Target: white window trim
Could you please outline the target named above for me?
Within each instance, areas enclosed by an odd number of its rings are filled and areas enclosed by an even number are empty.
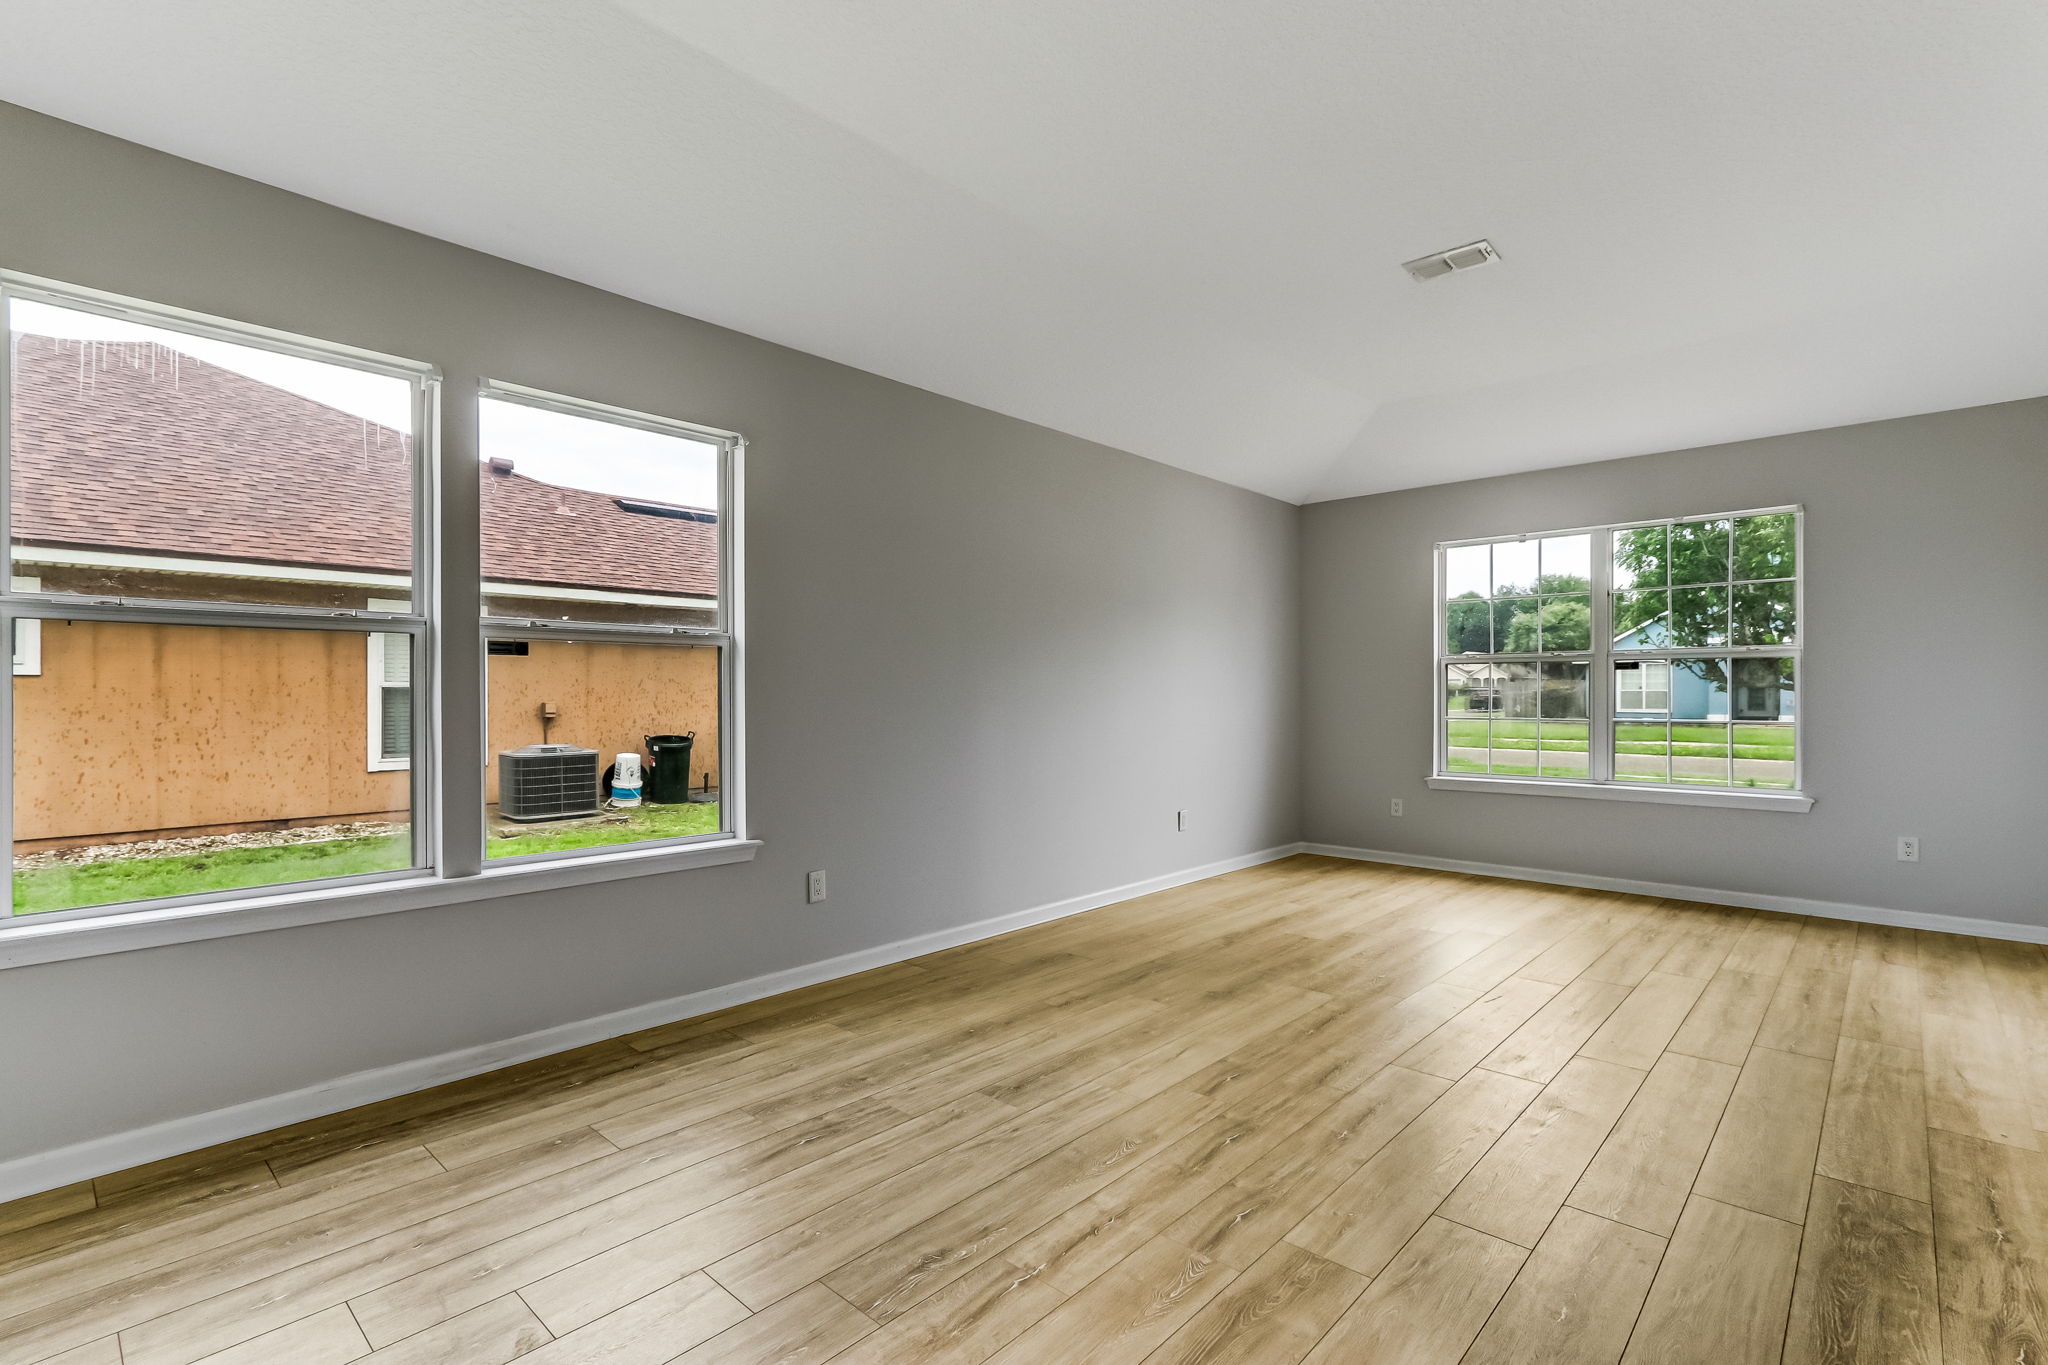
[[[1805,813],[1815,801],[1806,788],[1805,729],[1811,710],[1810,676],[1803,650],[1807,622],[1804,593],[1808,570],[1804,506],[1796,504],[1443,541],[1434,546],[1432,637],[1429,655],[1433,663],[1432,768],[1423,778],[1430,789]],[[1464,658],[1493,663],[1503,655],[1447,655],[1446,550],[1463,546],[1580,534],[1591,535],[1592,649],[1561,654],[1506,656],[1534,662],[1587,661],[1589,689],[1589,768],[1597,775],[1590,779],[1455,773],[1448,770],[1446,665]],[[1797,660],[1798,734],[1795,744],[1793,788],[1786,790],[1616,781],[1609,776],[1616,711],[1612,665],[1618,658],[1647,660],[1712,654],[1727,657],[1791,657]],[[1795,516],[1794,616],[1798,642],[1791,646],[1731,646],[1616,652],[1612,650],[1612,537],[1615,532],[1640,527],[1783,513]]]
[[[1437,790],[1548,796],[1671,805],[1685,805],[1804,812],[1813,806],[1813,798],[1801,792],[1731,788],[1685,788],[1646,784],[1579,782],[1571,779],[1498,776],[1479,774],[1434,774],[1425,779],[1427,787]]]
[[[320,567],[284,566],[252,561],[98,551],[28,545],[17,549],[15,563],[73,567],[124,568],[199,576],[366,587],[406,588],[403,576]],[[699,597],[627,592],[488,580],[482,583],[483,596],[657,606],[680,609],[715,610],[717,600]]]
[[[562,854],[484,861],[482,804],[461,798],[480,789],[447,780],[454,769],[481,775],[485,727],[461,737],[438,724],[449,695],[447,662],[475,650],[474,696],[481,700],[483,637],[493,633],[539,635],[514,621],[487,619],[462,649],[453,640],[470,629],[486,586],[478,566],[445,560],[438,553],[444,521],[454,537],[478,480],[442,492],[446,479],[468,472],[463,462],[439,457],[438,371],[432,365],[1,270],[0,309],[8,297],[26,298],[416,380],[415,468],[423,473],[417,490],[414,543],[420,550],[407,614],[293,609],[256,605],[97,598],[44,593],[11,580],[0,594],[0,630],[45,619],[118,620],[405,633],[415,638],[412,794],[416,869],[13,917],[0,908],[0,969],[493,898],[753,860],[761,842],[747,837],[744,813],[743,439],[736,434],[505,385],[491,386],[545,406],[556,403],[724,444],[720,518],[723,628],[715,633],[654,628],[679,643],[720,643],[721,649],[721,804],[727,833]],[[0,460],[0,547],[10,543],[6,460]],[[7,359],[0,353],[0,451],[7,449]],[[0,854],[12,847],[11,802],[0,788]],[[0,703],[0,751],[12,751],[12,697]],[[402,579],[365,574],[363,586],[400,586]],[[58,562],[62,552],[32,551],[23,561]],[[440,629],[449,612],[464,618],[462,632]],[[573,634],[546,621],[548,636]],[[618,639],[619,630],[583,632]],[[572,600],[613,600],[580,594]]]
[[[250,894],[234,899],[218,897],[194,905],[146,901],[119,913],[79,919],[26,916],[0,932],[0,969],[393,913],[754,860],[761,841],[730,837],[684,847],[644,846],[581,860],[529,866],[493,866],[472,877],[449,878],[420,873],[400,874],[372,885],[305,884],[309,889],[252,888]]]
[[[42,669],[42,620],[24,619],[15,621],[11,655],[12,672],[14,676],[40,676]],[[41,584],[38,576],[14,575],[11,579],[12,589],[17,592],[39,592]]]

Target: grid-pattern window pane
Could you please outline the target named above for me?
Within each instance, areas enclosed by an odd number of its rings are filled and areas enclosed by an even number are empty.
[[[1611,645],[1618,651],[1796,644],[1796,557],[1797,513],[1771,513],[1679,523],[1617,528],[1612,532]]]
[[[1460,658],[1476,655],[1498,656],[1487,662],[1445,662],[1444,764],[1448,771],[1512,776],[1585,777],[1590,763],[1590,661],[1581,657],[1591,649],[1593,632],[1592,535],[1578,532],[1447,548],[1444,555],[1445,655]]]
[[[1698,787],[1797,788],[1797,689],[1800,513],[1783,509],[1442,546],[1443,615],[1441,772]]]
[[[1589,650],[1591,643],[1591,537],[1586,533],[1450,547],[1444,553],[1445,653],[1531,655]]]
[[[1789,789],[1794,786],[1797,719],[1796,659],[1780,656],[1713,656],[1615,663],[1617,712],[1614,728],[1615,771],[1624,780],[1650,780],[1654,772],[1674,784]],[[1635,671],[1647,674],[1653,669],[1666,670],[1668,690],[1662,693],[1632,692],[1619,680]]]

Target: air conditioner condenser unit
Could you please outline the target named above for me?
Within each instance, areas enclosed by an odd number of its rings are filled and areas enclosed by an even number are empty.
[[[565,819],[597,814],[600,808],[598,751],[565,744],[538,744],[499,753],[499,813],[506,819],[525,822]]]

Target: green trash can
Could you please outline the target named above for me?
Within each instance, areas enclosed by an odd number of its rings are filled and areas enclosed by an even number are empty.
[[[672,734],[644,736],[650,765],[645,788],[645,799],[657,804],[683,804],[689,800],[691,756],[695,732],[680,735]]]

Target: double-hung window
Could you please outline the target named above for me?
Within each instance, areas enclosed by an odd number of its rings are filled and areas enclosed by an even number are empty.
[[[11,575],[0,605],[17,661],[6,704],[7,792],[0,808],[13,856],[12,915],[79,917],[135,901],[182,905],[291,883],[397,880],[432,863],[431,765],[388,771],[363,761],[367,658],[410,677],[423,671],[435,529],[423,515],[422,468],[431,467],[433,367],[10,280],[0,290],[6,313],[4,514]],[[384,723],[408,735],[423,728],[408,692]]]
[[[689,841],[731,834],[736,772],[730,761],[736,660],[732,502],[736,434],[492,381],[481,397],[481,573],[486,656],[486,858],[545,858],[593,847]]]
[[[738,819],[738,437],[732,433],[499,383],[444,394],[436,366],[22,277],[0,275],[8,344],[0,368],[0,539],[10,555],[0,606],[14,665],[0,707],[0,839],[12,854],[11,903],[0,917],[0,964],[26,959],[8,934],[95,919],[190,925],[212,910],[292,911],[310,919],[476,897],[501,874],[559,882],[746,857]],[[439,411],[452,401],[475,405],[481,446],[466,478],[436,456]],[[446,509],[480,506],[481,557],[460,564],[444,556]]]
[[[1804,809],[1799,748],[1802,512],[1797,508],[1771,509],[1440,544],[1437,548],[1436,762],[1435,785]]]

